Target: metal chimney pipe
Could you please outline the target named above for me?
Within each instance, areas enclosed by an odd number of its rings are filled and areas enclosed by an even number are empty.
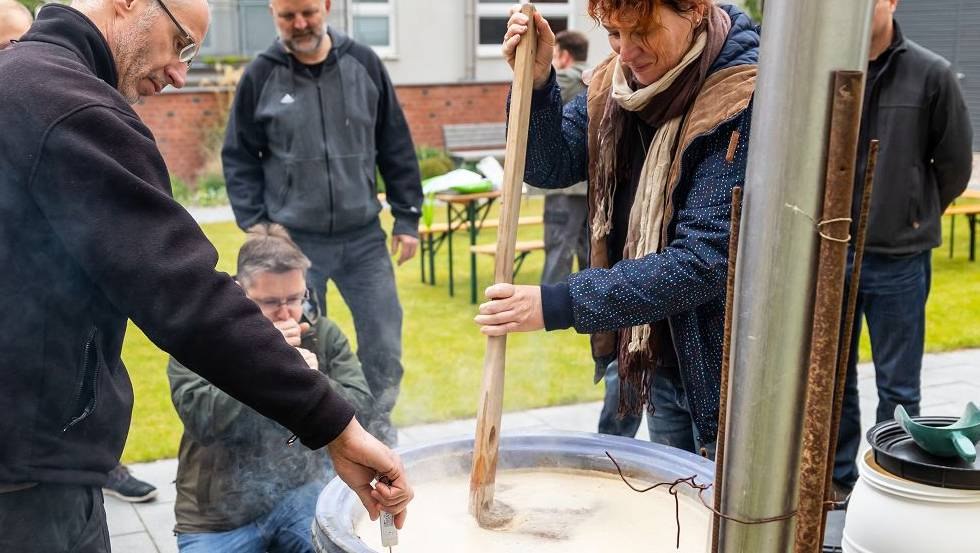
[[[735,288],[725,460],[721,507],[724,514],[743,519],[758,519],[789,514],[797,509],[804,396],[812,319],[818,237],[815,224],[820,218],[826,161],[833,70],[865,70],[869,48],[871,9],[875,0],[767,0],[766,8],[752,125]],[[784,553],[792,550],[796,522],[791,518],[771,523],[750,525],[722,519],[720,525],[720,550],[724,553]]]

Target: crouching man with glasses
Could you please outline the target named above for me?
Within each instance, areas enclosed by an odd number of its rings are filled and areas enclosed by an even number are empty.
[[[311,528],[317,496],[332,473],[326,451],[286,445],[290,431],[250,409],[171,358],[168,369],[173,402],[185,428],[180,444],[177,476],[176,529],[180,553],[220,553],[227,552],[312,553]],[[297,348],[311,369],[325,373],[333,389],[353,405],[363,427],[370,423],[373,400],[359,362],[338,326],[318,314],[315,299],[309,297],[305,275],[310,263],[279,225],[258,225],[250,229],[239,254],[237,279],[248,297],[259,306],[263,314],[279,329],[289,344]]]

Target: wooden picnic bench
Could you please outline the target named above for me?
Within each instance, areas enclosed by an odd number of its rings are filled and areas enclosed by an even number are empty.
[[[445,242],[448,250],[449,284],[449,294],[454,296],[454,268],[452,234],[458,231],[467,231],[471,241],[471,245],[475,242],[476,236],[482,229],[494,229],[499,227],[499,220],[491,218],[481,218],[474,216],[472,230],[470,220],[461,213],[454,216],[452,221],[435,223],[428,227],[419,224],[421,280],[435,286],[435,255]],[[518,226],[531,226],[543,224],[543,216],[539,215],[519,217]],[[475,300],[475,277],[472,273],[475,268],[475,252],[471,252],[471,302]],[[425,276],[428,267],[428,278]]]
[[[950,216],[950,235],[949,258],[953,257],[955,221],[956,215],[964,215],[968,218],[969,230],[969,261],[975,261],[976,257],[975,253],[976,241],[976,228],[980,214],[980,203],[975,204],[955,205],[951,206],[944,212],[944,216]],[[965,194],[961,197],[974,198],[980,198],[980,194]]]
[[[502,161],[504,156],[506,139],[506,123],[501,122],[497,123],[481,123],[451,124],[443,125],[444,146],[458,166],[463,162],[475,162],[488,156],[492,156]]]
[[[534,251],[543,251],[545,247],[544,240],[531,240],[529,241],[517,241],[515,247],[515,258],[513,272],[513,276],[516,277],[524,261],[529,254]],[[471,246],[469,251],[473,254],[486,255],[491,257],[495,257],[497,252],[497,242],[494,243]]]

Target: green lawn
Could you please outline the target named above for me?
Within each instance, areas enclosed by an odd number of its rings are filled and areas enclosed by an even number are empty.
[[[476,309],[468,302],[468,263],[465,238],[456,237],[456,297],[449,298],[446,285],[447,272],[445,248],[437,259],[438,287],[421,284],[417,258],[396,269],[400,297],[404,310],[404,363],[406,371],[400,400],[394,414],[397,425],[405,425],[475,416],[480,385],[485,341],[471,321]],[[509,336],[505,411],[601,399],[602,387],[592,385],[592,369],[587,338],[570,331]],[[131,432],[124,454],[126,463],[175,456],[182,426],[171,405],[165,370],[166,356],[153,346],[137,328],[131,326],[122,355],[133,378],[136,400]],[[933,286],[928,309],[927,350],[938,351],[980,346],[980,328],[975,319],[980,310],[980,264],[966,261],[968,229],[964,217],[957,217],[956,256],[950,261],[945,247],[935,251]],[[236,253],[244,235],[232,223],[206,224],[203,228],[220,253],[219,269],[233,273]],[[327,293],[331,315],[354,341],[351,317],[334,287]],[[530,255],[516,281],[520,283],[536,283],[544,257],[540,251]],[[492,259],[481,255],[479,260],[480,290],[491,282]],[[528,199],[523,205],[523,214],[541,213],[541,201]],[[522,229],[519,239],[541,238],[541,226]],[[480,242],[493,242],[494,233],[484,232]],[[862,348],[862,358],[869,358],[866,340]],[[385,228],[391,228],[386,213]]]

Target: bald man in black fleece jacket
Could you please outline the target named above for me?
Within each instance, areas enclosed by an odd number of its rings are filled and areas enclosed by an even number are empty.
[[[332,391],[324,375],[312,370],[226,274],[216,272],[217,253],[188,213],[172,199],[166,167],[151,133],[129,105],[169,84],[180,88],[186,75],[185,53],[202,42],[209,18],[205,0],[166,0],[169,11],[157,0],[88,0],[75,8],[53,4],[42,9],[35,24],[22,40],[0,53],[0,249],[0,306],[0,469],[0,551],[109,551],[100,486],[119,459],[128,430],[134,394],[120,355],[127,319],[134,321],[156,345],[227,393],[291,430],[310,448],[328,447],[338,474],[356,491],[374,518],[380,509],[395,513],[399,527],[412,492],[398,457],[363,430],[353,418],[353,408]],[[369,482],[378,474],[394,482],[372,489]]]

